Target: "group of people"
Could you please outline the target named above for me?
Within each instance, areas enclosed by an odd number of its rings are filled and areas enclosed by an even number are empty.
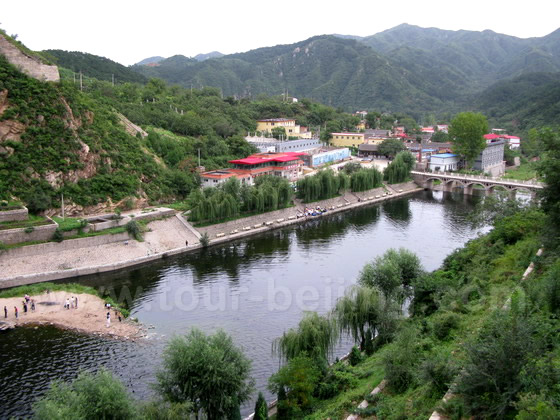
[[[65,309],[77,309],[78,307],[78,298],[73,296],[71,298],[67,298],[65,303],[64,306]]]
[[[303,213],[299,212],[296,215],[297,218],[304,217],[313,216],[317,216],[327,212],[327,208],[323,208],[319,206],[318,205],[315,209],[313,208],[307,208],[306,206]],[[332,210],[335,207],[331,207]]]
[[[22,302],[23,313],[26,315],[29,309],[31,312],[35,312],[36,307],[35,304],[35,300],[31,299],[29,295],[25,294],[24,296],[24,300]],[[17,306],[14,306],[14,314],[16,319],[20,318],[19,317],[19,310]],[[4,306],[4,317],[8,319],[8,310],[7,306]]]
[[[111,312],[110,314],[111,304],[109,303],[105,303],[105,309],[107,310],[106,317],[106,324],[107,328],[109,328],[111,323]],[[121,315],[118,313],[117,309],[114,309],[115,318],[116,317],[118,317],[119,322],[123,322],[122,321]]]

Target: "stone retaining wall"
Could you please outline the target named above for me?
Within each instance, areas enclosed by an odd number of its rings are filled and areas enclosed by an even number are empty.
[[[0,222],[13,221],[18,221],[27,220],[28,218],[28,209],[24,207],[22,208],[10,210],[4,210],[0,211]]]
[[[39,241],[47,241],[51,239],[58,226],[52,219],[49,225],[34,226],[32,232],[28,233],[25,232],[25,228],[20,228],[4,230],[0,230],[0,242],[1,242],[7,245],[15,244],[24,242]]]
[[[55,242],[50,242],[42,244],[32,245],[16,248],[6,250],[0,253],[2,259],[6,258],[25,257],[71,249],[84,248],[88,247],[99,246],[110,243],[124,241],[129,239],[129,235],[126,231],[122,233],[102,235],[75,239],[65,240],[59,243]]]

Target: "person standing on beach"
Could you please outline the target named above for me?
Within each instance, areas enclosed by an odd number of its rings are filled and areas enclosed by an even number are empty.
[[[17,306],[14,306],[15,314],[15,318],[18,319],[18,311]]]
[[[24,300],[23,305],[24,314],[28,314],[27,313],[28,306],[27,308],[27,304]]]
[[[106,325],[108,329],[110,326],[110,311],[108,311],[107,314],[107,325]]]
[[[5,318],[9,317],[8,316],[8,311],[6,306],[4,306],[4,310]]]
[[[34,312],[35,312],[35,300],[33,300],[35,299],[31,300],[31,311]]]

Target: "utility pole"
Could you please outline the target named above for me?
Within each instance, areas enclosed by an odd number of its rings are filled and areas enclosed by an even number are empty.
[[[112,74],[112,86],[114,86],[114,74]]]
[[[80,91],[83,91],[83,81],[81,69],[80,71]]]

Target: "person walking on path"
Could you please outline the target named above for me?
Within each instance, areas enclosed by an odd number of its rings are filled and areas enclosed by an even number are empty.
[[[66,302],[66,306],[65,304],[66,309],[70,309],[70,301],[67,297]]]
[[[76,295],[75,300],[75,307],[77,310],[78,306],[78,298]]]
[[[31,311],[34,312],[35,312],[35,300],[33,300],[35,299],[31,300]]]
[[[27,308],[27,304],[24,300],[23,304],[23,308],[24,314],[27,314],[28,306]]]
[[[110,326],[110,321],[111,323],[110,316],[110,311],[108,311],[107,314],[107,323],[106,325],[108,329]]]
[[[8,311],[6,306],[4,306],[4,310],[5,318],[9,317],[8,316]]]
[[[14,306],[15,314],[15,318],[18,319],[18,311],[17,306]]]

